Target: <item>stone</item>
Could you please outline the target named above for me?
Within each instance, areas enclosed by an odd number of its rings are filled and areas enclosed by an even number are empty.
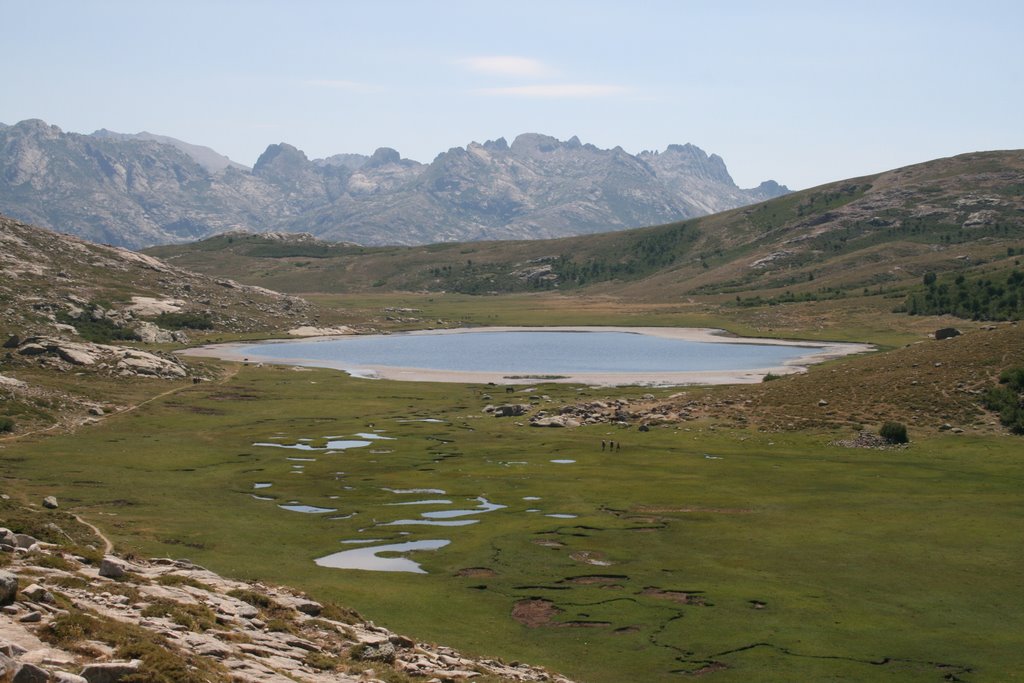
[[[21,591],[22,595],[27,599],[37,603],[48,603],[53,602],[54,599],[52,594],[44,587],[38,584],[33,583]]]
[[[355,659],[363,661],[379,661],[389,663],[394,662],[396,657],[396,650],[394,645],[387,641],[375,644],[365,644],[354,656]]]
[[[140,660],[132,660],[128,662],[114,662],[90,664],[84,667],[80,675],[89,683],[116,683],[129,676],[138,673],[141,664]]]
[[[578,427],[582,424],[578,420],[572,417],[564,415],[545,417],[531,420],[530,425],[534,427],[569,428]]]
[[[112,556],[105,556],[101,562],[99,570],[99,575],[103,577],[114,579],[123,577],[126,572],[126,565],[119,559]]]
[[[51,674],[52,683],[88,683],[88,680],[78,675],[62,671],[56,671]]]
[[[44,669],[34,664],[27,662],[21,662],[14,675],[11,679],[11,683],[48,683],[50,679],[49,673]]]
[[[18,548],[27,549],[31,548],[33,545],[37,545],[39,540],[27,534],[18,533],[14,535],[15,540],[15,544]]]
[[[315,617],[319,615],[323,610],[323,606],[319,603],[309,600],[301,600],[294,606],[298,611],[304,614]]]
[[[20,657],[29,651],[16,643],[9,642],[0,643],[0,653],[9,657],[14,658]]]
[[[19,586],[17,576],[9,571],[0,570],[0,605],[10,605],[16,600]]]
[[[36,623],[40,622],[42,618],[42,614],[36,610],[32,610],[23,616],[19,618],[19,622],[24,623]]]
[[[529,404],[504,404],[493,409],[494,416],[499,417],[507,417],[524,415],[531,407]]]
[[[58,502],[56,496],[48,496],[43,499],[42,504],[44,508],[51,509],[58,509]]]
[[[154,323],[146,321],[139,321],[134,330],[142,342],[147,343],[169,343],[173,341],[173,336],[171,332],[160,327]]]

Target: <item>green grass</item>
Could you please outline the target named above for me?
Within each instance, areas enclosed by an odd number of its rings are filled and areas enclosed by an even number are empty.
[[[293,585],[412,636],[477,653],[543,664],[584,681],[677,680],[680,672],[724,665],[714,680],[861,680],[938,681],[949,672],[962,680],[1010,680],[1024,669],[1024,656],[1014,644],[1024,618],[1009,606],[1024,601],[1019,544],[1024,518],[1019,496],[1024,470],[1012,437],[920,436],[904,451],[849,450],[826,445],[835,434],[768,434],[693,422],[643,433],[600,425],[573,430],[533,429],[479,413],[489,387],[364,381],[329,371],[246,367],[227,385],[198,385],[75,435],[5,448],[1,474],[35,496],[45,491],[106,529],[124,551],[187,558],[229,575]],[[356,538],[452,540],[443,550],[412,554],[428,575],[321,569],[312,560],[345,548],[339,541]],[[383,488],[443,488],[455,507],[480,495],[507,506],[466,527],[373,527],[373,522],[413,517],[432,506],[387,506],[409,498]],[[314,452],[315,463],[285,460],[310,453],[251,445],[277,435],[294,440],[367,431],[371,426],[397,439],[332,455]],[[528,628],[510,618],[515,602],[530,598],[548,599],[563,610],[548,627]],[[541,384],[536,393],[562,401],[646,393],[649,389],[604,390]],[[283,511],[275,504],[292,500],[335,508],[349,520]],[[676,603],[649,589],[700,594],[705,605]],[[599,441],[610,437],[624,445],[614,456],[600,451]],[[531,507],[579,517],[559,520],[524,511]],[[494,575],[463,576],[460,569],[487,567]],[[609,586],[571,580],[607,574]],[[446,424],[398,421],[427,417],[449,420]],[[568,466],[549,462],[559,457],[577,460]],[[606,567],[585,563],[587,557],[612,563]],[[274,483],[254,492],[254,482]]]

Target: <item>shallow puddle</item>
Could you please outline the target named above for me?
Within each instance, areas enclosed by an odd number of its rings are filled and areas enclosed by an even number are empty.
[[[473,515],[489,512],[507,507],[507,506],[489,502],[483,497],[477,497],[475,500],[479,501],[480,505],[473,509],[460,509],[424,512],[421,516],[428,519],[443,519]]]
[[[438,494],[442,495],[446,494],[446,491],[441,489],[427,488],[394,489],[385,487],[382,490],[397,494]]]
[[[428,500],[404,501],[402,502],[388,503],[384,505],[391,506],[421,505],[432,505],[451,504],[452,500],[442,499],[430,499]]]
[[[544,515],[547,517],[559,519],[571,519],[579,517],[575,514],[561,513],[551,513]]]
[[[549,462],[557,464],[571,464],[576,462],[576,460],[570,459],[553,459]]]
[[[291,503],[287,504],[280,504],[279,507],[286,510],[297,512],[315,514],[327,513],[332,512],[336,512],[337,508],[327,508],[295,503]]]
[[[478,523],[480,520],[442,520],[420,519],[402,519],[386,523],[379,524],[378,526],[393,526],[416,525],[421,525],[445,527],[449,527],[466,526]]]
[[[361,548],[337,552],[314,560],[318,566],[345,569],[359,569],[371,571],[385,571],[419,573],[426,573],[417,562],[404,557],[380,557],[378,553],[400,553],[421,550],[436,550],[449,544],[451,540],[424,540]]]
[[[253,484],[253,489],[259,489],[268,488],[272,486],[272,482],[258,482]]]

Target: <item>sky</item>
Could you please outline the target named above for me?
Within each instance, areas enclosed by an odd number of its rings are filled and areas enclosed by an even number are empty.
[[[314,158],[393,147],[406,157],[426,163],[450,148],[531,131],[634,153],[690,142],[723,158],[738,185],[751,188],[769,177],[795,190],[964,152],[1024,148],[1024,3],[1019,0],[810,2],[535,0],[300,0],[110,1],[0,0],[4,58],[0,74],[0,123],[39,118],[68,132],[89,133],[101,128],[128,133],[148,131],[208,146],[250,167],[270,143],[288,142]]]

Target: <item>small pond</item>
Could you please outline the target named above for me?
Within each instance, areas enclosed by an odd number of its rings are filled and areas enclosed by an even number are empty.
[[[823,347],[810,345],[785,345],[739,341],[690,341],[622,331],[550,332],[532,330],[430,334],[417,333],[359,336],[312,341],[308,340],[265,343],[240,347],[240,353],[272,359],[300,359],[312,365],[328,363],[364,367],[383,366],[476,372],[582,373],[601,372],[672,372],[753,369],[779,366]]]
[[[750,373],[774,371],[868,349],[865,345],[733,338],[708,330],[661,328],[481,328],[297,340],[207,347],[188,351],[196,355],[212,354],[230,358],[343,369],[357,376],[449,381],[482,380],[468,375],[488,375],[487,379],[523,380],[588,378],[587,382],[606,375],[617,375],[617,381],[631,381],[623,375],[636,375],[639,382],[659,381],[661,375],[704,373],[707,377],[691,378],[702,383],[757,380]],[[374,439],[387,438],[363,432],[359,437]]]

